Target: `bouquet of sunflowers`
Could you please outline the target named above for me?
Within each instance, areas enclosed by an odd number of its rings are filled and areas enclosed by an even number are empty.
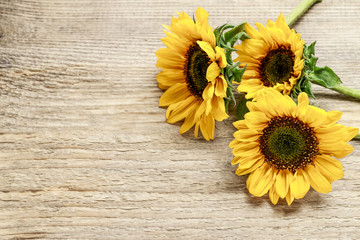
[[[303,0],[286,19],[281,13],[275,22],[268,20],[266,26],[256,22],[257,30],[248,23],[236,25],[225,24],[213,30],[208,23],[208,14],[201,6],[196,10],[194,19],[182,12],[172,19],[170,26],[164,26],[166,37],[161,40],[167,47],[157,50],[158,61],[156,66],[163,70],[157,75],[158,86],[165,91],[159,101],[159,106],[167,107],[166,116],[168,124],[183,121],[180,130],[180,135],[194,127],[194,134],[197,138],[200,132],[207,141],[215,138],[215,121],[222,121],[228,118],[228,106],[235,103],[238,120],[234,124],[237,130],[234,134],[234,139],[228,146],[233,149],[234,158],[230,164],[237,165],[236,175],[249,175],[246,184],[250,193],[259,197],[267,193],[272,203],[277,204],[279,198],[285,198],[289,205],[296,199],[303,198],[311,187],[322,194],[332,191],[331,183],[343,177],[342,164],[335,158],[342,158],[353,152],[353,147],[346,143],[354,138],[359,138],[357,128],[347,127],[337,123],[343,113],[338,111],[326,111],[309,104],[309,97],[315,98],[310,84],[316,84],[356,98],[360,98],[360,91],[343,86],[339,77],[328,67],[318,67],[315,52],[315,42],[307,46],[299,33],[289,27],[311,6],[319,0]]]

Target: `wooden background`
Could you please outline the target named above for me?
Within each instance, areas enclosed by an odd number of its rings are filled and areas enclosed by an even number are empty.
[[[224,23],[255,22],[265,23],[268,18],[276,19],[281,10],[286,16],[301,0],[256,0],[196,1],[134,0],[0,0],[0,239],[266,239],[270,238],[319,239],[357,239],[360,235],[360,142],[351,141],[356,150],[342,161],[346,177],[333,183],[333,191],[328,194],[321,194],[311,190],[304,199],[296,200],[290,208],[284,201],[273,207],[267,196],[256,198],[249,194],[245,185],[246,177],[238,177],[230,165],[232,154],[227,144],[232,140],[234,115],[229,119],[216,125],[215,141],[193,138],[193,131],[182,136],[178,134],[179,124],[172,125],[165,123],[165,109],[158,108],[158,100],[162,93],[155,80],[157,73],[155,51],[163,46],[160,40],[164,35],[160,24],[169,24],[174,12],[184,10],[191,15],[201,5],[210,13],[210,24],[215,27]],[[317,54],[320,58],[319,64],[331,66],[341,77],[345,85],[360,89],[359,67],[360,57],[360,2],[356,0],[326,0],[315,6],[294,25],[308,44],[317,39]],[[345,113],[340,123],[360,128],[360,102],[319,87],[313,87],[317,98],[313,103],[327,110],[339,110]]]

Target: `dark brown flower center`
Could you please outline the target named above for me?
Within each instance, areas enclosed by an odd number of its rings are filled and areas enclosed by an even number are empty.
[[[295,58],[294,54],[289,47],[286,47],[282,45],[275,49],[269,51],[266,56],[259,60],[261,63],[259,69],[260,78],[264,85],[268,87],[274,86],[278,83],[290,82],[288,81],[294,74],[293,68],[294,64],[294,58]]]
[[[318,146],[318,141],[315,135],[313,128],[296,118],[285,116],[287,117],[275,117],[271,119],[268,126],[263,130],[263,134],[258,139],[261,151],[265,157],[265,161],[279,169],[287,169],[293,172],[300,168],[305,168],[307,165],[312,163],[315,156],[319,153]]]
[[[186,59],[184,67],[184,74],[187,84],[187,86],[192,95],[202,100],[202,94],[204,90],[208,84],[208,80],[206,79],[206,75],[207,69],[211,62],[206,52],[202,50],[195,41],[189,48],[185,56]]]

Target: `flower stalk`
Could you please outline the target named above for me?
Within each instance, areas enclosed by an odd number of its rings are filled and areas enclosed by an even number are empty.
[[[293,9],[291,13],[286,17],[286,23],[287,23],[289,27],[293,25],[311,6],[318,2],[320,2],[323,0],[302,0],[297,7]]]
[[[360,90],[350,88],[350,87],[345,86],[341,84],[340,84],[336,86],[329,89],[336,91],[345,95],[359,99],[360,99]]]

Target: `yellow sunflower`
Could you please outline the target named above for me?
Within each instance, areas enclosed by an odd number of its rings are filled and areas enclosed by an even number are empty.
[[[212,29],[208,23],[208,13],[201,7],[196,10],[196,23],[184,12],[180,13],[178,18],[173,17],[172,22],[170,26],[164,26],[169,31],[164,31],[167,37],[162,39],[167,48],[160,49],[155,53],[158,58],[157,67],[161,68],[162,70],[157,77],[159,87],[166,90],[159,100],[159,106],[164,107],[168,107],[166,114],[167,122],[173,123],[184,120],[180,130],[180,134],[185,132],[195,125],[195,136],[197,138],[199,127],[206,141],[214,138],[215,120],[221,121],[229,117],[225,110],[224,97],[226,97],[227,83],[224,77],[221,73],[221,69],[226,67],[227,64],[224,50],[216,45],[216,40]]]
[[[264,88],[274,88],[285,95],[289,95],[301,76],[304,67],[303,50],[304,40],[300,39],[301,35],[290,29],[286,23],[284,17],[281,13],[276,22],[268,20],[266,28],[261,23],[256,23],[258,31],[246,22],[245,30],[251,38],[243,41],[241,45],[236,46],[238,57],[233,61],[239,61],[241,67],[247,67],[242,79],[241,83],[238,87],[238,91],[247,93],[246,98],[256,98],[258,91]]]
[[[347,143],[359,132],[358,128],[346,127],[336,123],[341,117],[343,113],[336,111],[325,111],[310,105],[306,93],[300,93],[297,105],[288,95],[284,95],[273,89],[260,91],[257,97],[257,101],[247,103],[250,112],[245,115],[245,119],[233,123],[238,130],[234,135],[235,139],[228,146],[233,149],[234,158],[231,165],[239,164],[235,174],[240,175],[250,174],[247,180],[247,187],[250,193],[259,197],[269,192],[269,197],[273,204],[277,203],[279,198],[285,198],[289,205],[293,202],[294,198],[299,199],[304,197],[310,187],[321,193],[328,193],[332,188],[330,183],[343,177],[342,164],[334,158],[341,158],[351,153],[354,148]]]

